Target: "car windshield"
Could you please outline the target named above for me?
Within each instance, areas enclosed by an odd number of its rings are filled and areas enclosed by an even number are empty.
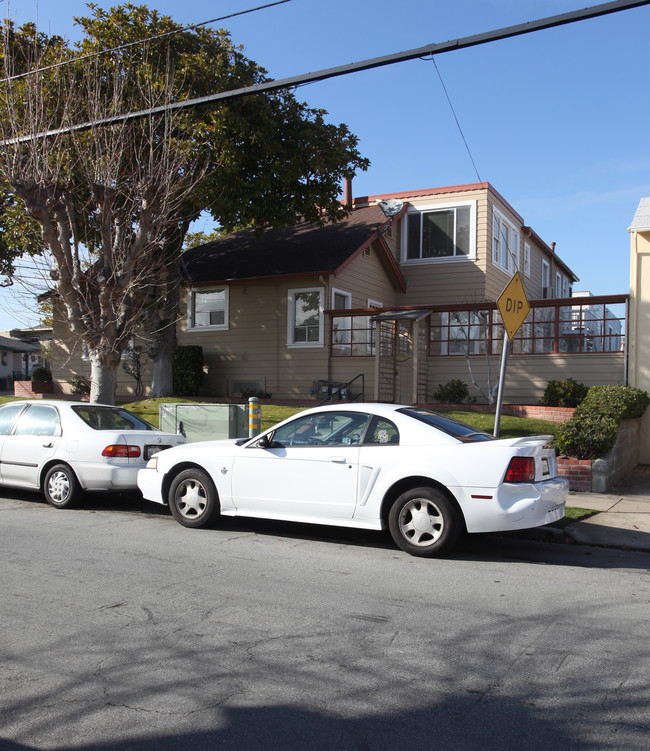
[[[85,405],[83,406],[76,406],[72,408],[77,415],[88,425],[96,430],[140,430],[153,431],[157,430],[154,426],[142,419],[123,409],[97,405]]]
[[[494,436],[479,430],[468,424],[445,415],[423,408],[402,408],[397,411],[429,425],[464,442],[474,442],[494,440]]]

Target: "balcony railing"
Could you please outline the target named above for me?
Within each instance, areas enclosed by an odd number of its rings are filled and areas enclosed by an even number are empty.
[[[531,310],[512,342],[511,355],[557,354],[561,355],[623,352],[626,346],[627,328],[628,295],[577,297],[531,301]],[[480,304],[464,304],[431,307],[423,306],[395,309],[396,319],[406,310],[431,311],[428,320],[428,355],[432,357],[449,356],[500,355],[503,342],[503,325],[496,303],[485,302]],[[327,311],[330,318],[330,348],[332,357],[370,357],[375,355],[376,324],[374,318],[378,313],[377,309],[367,310]],[[384,355],[393,345],[394,339],[380,327],[380,338]],[[384,315],[390,309],[380,309]]]

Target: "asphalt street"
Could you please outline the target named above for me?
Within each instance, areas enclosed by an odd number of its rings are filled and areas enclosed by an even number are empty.
[[[396,549],[386,534],[251,520],[225,520],[212,530],[187,530],[176,523],[167,512],[142,501],[94,498],[76,510],[55,510],[36,495],[0,492],[0,750],[7,751],[51,749],[113,751],[185,749],[381,751],[503,749],[646,749],[650,719],[650,651],[647,635],[650,594],[649,553],[535,541],[516,535],[471,537],[444,560],[415,559]]]

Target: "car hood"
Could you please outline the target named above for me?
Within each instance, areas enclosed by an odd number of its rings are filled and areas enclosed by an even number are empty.
[[[190,455],[196,454],[197,450],[218,452],[222,456],[229,456],[235,454],[239,450],[241,439],[224,439],[220,440],[206,441],[188,443],[184,443],[168,450],[168,452],[172,452],[177,458],[179,454],[184,453]],[[178,436],[184,440],[183,436]]]

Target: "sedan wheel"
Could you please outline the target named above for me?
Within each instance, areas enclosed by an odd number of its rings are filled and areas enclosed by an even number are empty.
[[[47,501],[53,506],[57,508],[67,508],[73,506],[78,499],[81,491],[75,474],[68,465],[61,464],[53,466],[47,473],[45,478],[43,490]]]
[[[213,482],[208,473],[203,470],[197,468],[185,470],[178,475],[171,484],[168,499],[170,509],[175,519],[183,526],[193,528],[199,528],[207,525],[215,513],[218,513],[218,495]]]
[[[421,487],[407,491],[400,496],[390,509],[388,522],[391,535],[398,547],[412,555],[425,557],[439,555],[450,549],[457,540],[462,530],[462,524],[458,511],[445,495],[435,489],[427,487]]]

